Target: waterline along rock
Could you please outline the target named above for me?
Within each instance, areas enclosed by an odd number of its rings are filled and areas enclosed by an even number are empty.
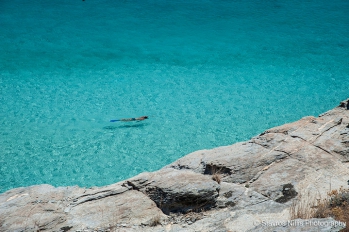
[[[155,172],[140,174],[132,178],[108,186],[91,188],[67,187],[55,187],[48,185],[41,185],[12,189],[0,195],[0,231],[91,231],[95,230],[106,231],[275,231],[338,231],[344,226],[333,219],[311,219],[315,222],[307,227],[287,226],[278,225],[291,219],[289,209],[293,200],[311,195],[316,198],[323,198],[330,190],[348,187],[349,173],[349,98],[337,107],[317,117],[305,117],[295,122],[269,129],[248,141],[209,150],[196,151]],[[321,227],[322,224],[334,226]]]

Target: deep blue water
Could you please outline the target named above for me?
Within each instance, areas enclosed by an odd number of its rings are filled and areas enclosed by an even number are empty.
[[[1,0],[0,8],[0,193],[15,187],[46,183],[58,186],[76,185],[83,186],[106,185],[125,179],[144,171],[153,171],[193,151],[231,144],[248,139],[271,127],[297,120],[304,116],[320,114],[338,105],[339,101],[349,97],[349,2],[342,0],[243,1],[239,0],[194,1],[126,0],[45,1]],[[109,119],[143,116],[149,114],[149,120],[129,123],[118,122],[110,124]]]

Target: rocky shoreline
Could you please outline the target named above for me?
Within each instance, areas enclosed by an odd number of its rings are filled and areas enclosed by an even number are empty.
[[[91,188],[67,187],[55,187],[48,185],[41,185],[12,189],[0,195],[0,231],[339,231],[344,225],[338,225],[332,218],[290,221],[289,209],[294,199],[301,200],[302,197],[311,195],[317,198],[324,197],[330,190],[348,186],[349,176],[349,98],[337,107],[317,117],[305,117],[298,121],[270,129],[248,141],[213,149],[194,152],[155,172],[140,174],[134,177],[108,186]],[[282,222],[289,223],[285,226],[278,225]]]

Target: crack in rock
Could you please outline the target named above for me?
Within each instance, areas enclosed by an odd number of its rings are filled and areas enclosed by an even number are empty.
[[[73,207],[91,201],[97,200],[108,197],[120,194],[125,192],[129,190],[129,188],[121,188],[123,189],[110,190],[106,190],[98,192],[91,194],[86,194],[77,198],[73,199],[73,203],[69,204]]]

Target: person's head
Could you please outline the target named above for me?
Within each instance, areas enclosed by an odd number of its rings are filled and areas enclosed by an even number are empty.
[[[148,116],[143,116],[144,119],[148,119]]]

